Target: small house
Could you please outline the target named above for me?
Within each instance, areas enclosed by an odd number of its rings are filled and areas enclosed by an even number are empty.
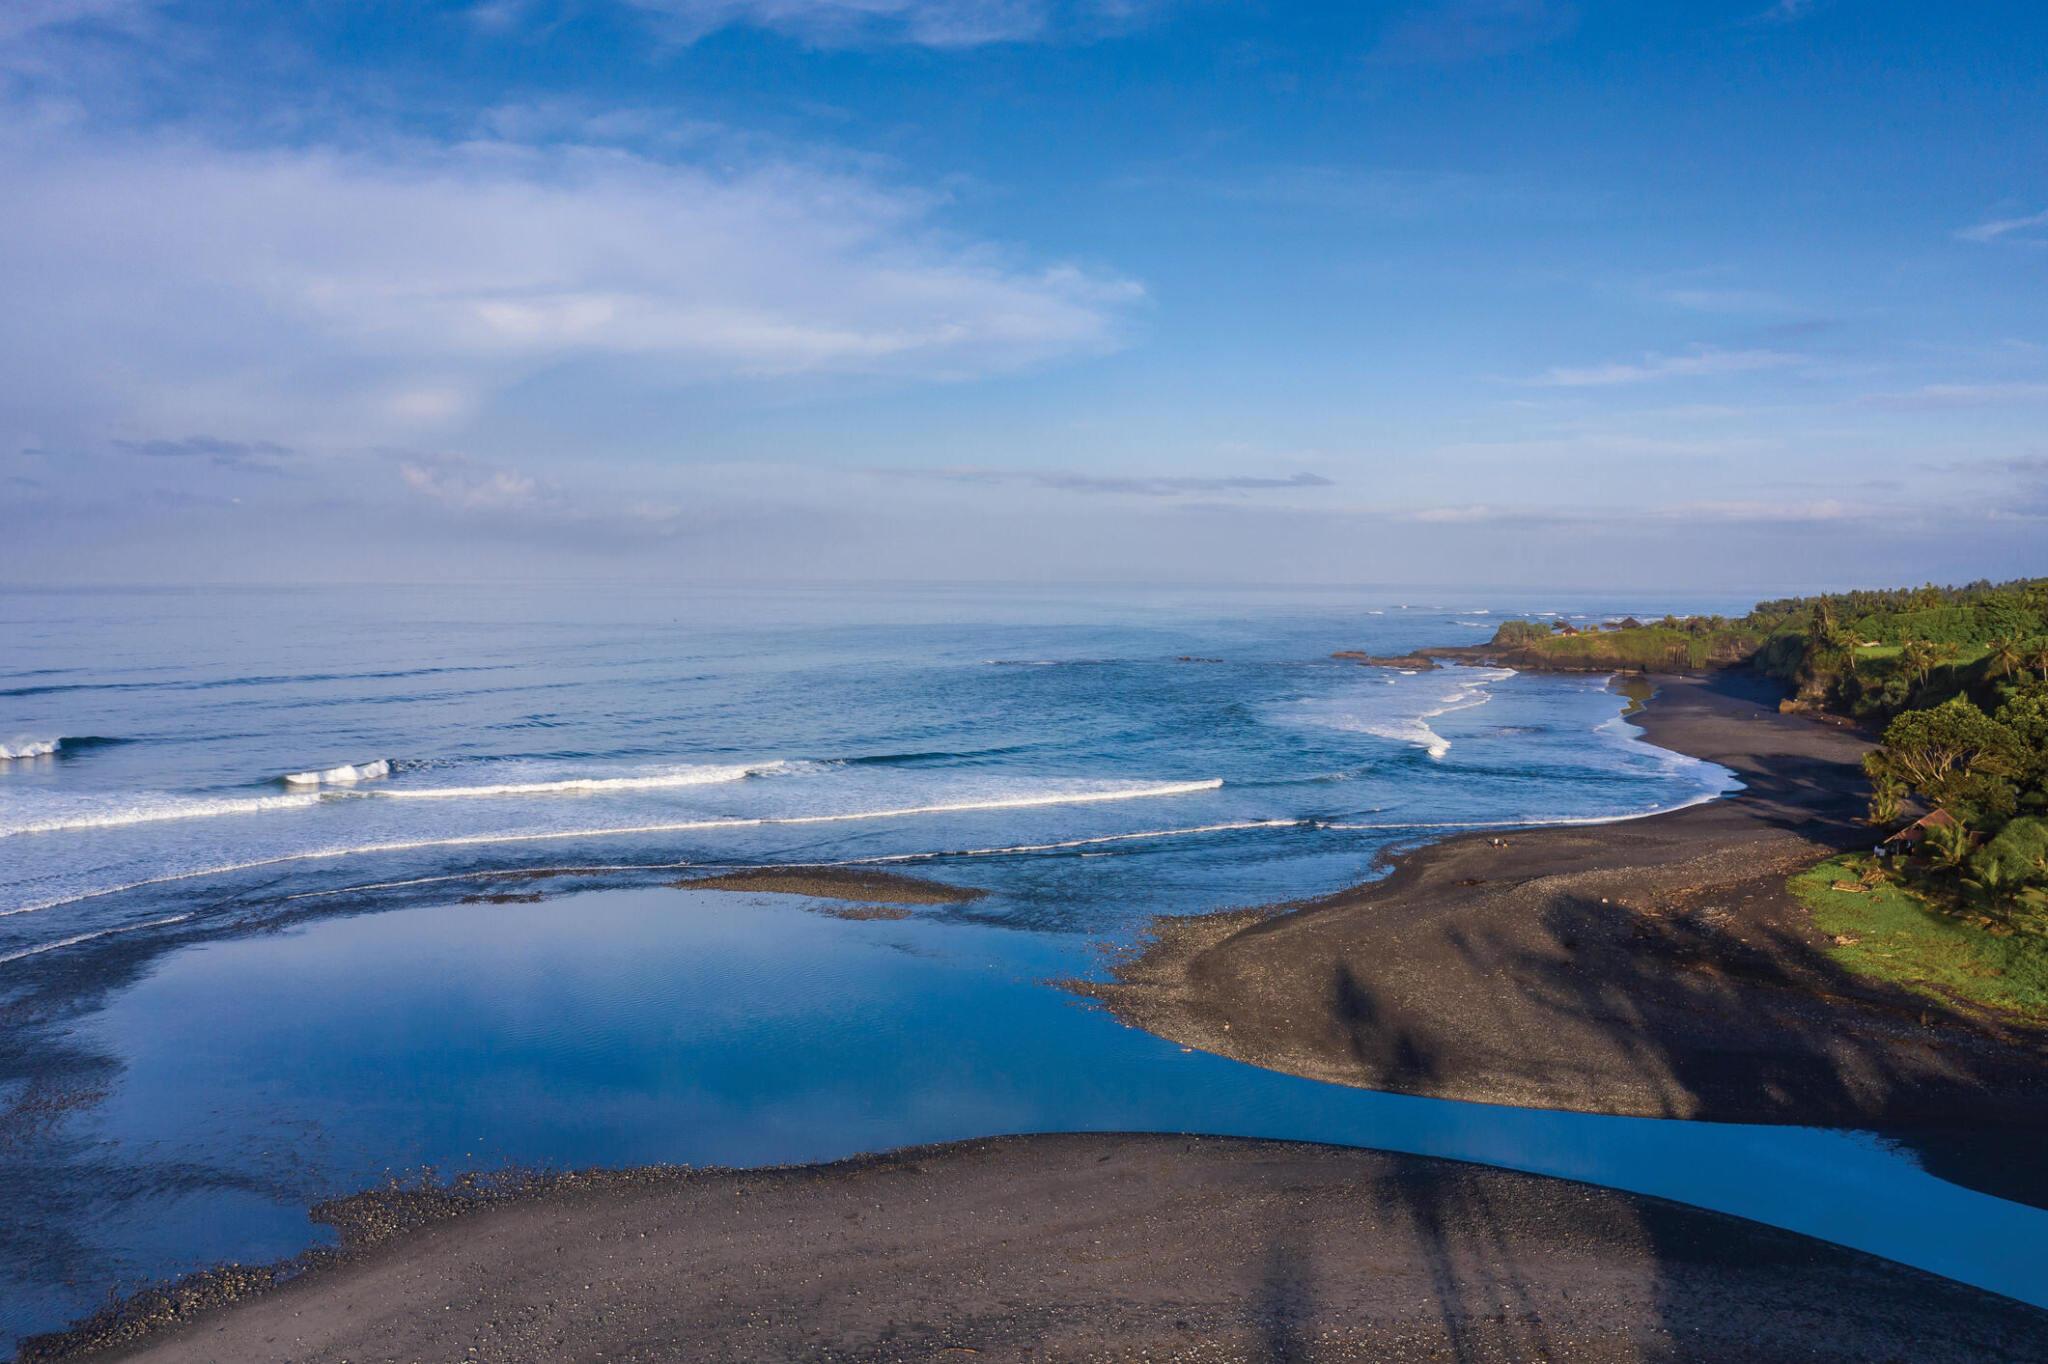
[[[1879,846],[1879,852],[1886,854],[1910,854],[1918,850],[1930,831],[1937,828],[1960,828],[1961,822],[1944,809],[1937,809],[1890,835]]]

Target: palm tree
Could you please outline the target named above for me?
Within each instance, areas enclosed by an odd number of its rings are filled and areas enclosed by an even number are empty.
[[[1910,638],[1901,645],[1899,657],[1901,664],[1919,683],[1924,684],[1937,659],[1934,647],[1925,641]]]
[[[2048,681],[2048,635],[2032,642],[2028,647],[2024,660],[2025,666],[2036,671],[2043,681]]]
[[[2008,676],[2020,667],[2024,657],[2021,643],[2017,636],[2008,634],[1990,640],[1987,664],[1988,677],[1997,678]]]
[[[1962,866],[1971,849],[1970,832],[1961,824],[1947,823],[1928,825],[1924,837],[1935,866],[1947,869],[1955,869]]]
[[[1986,859],[1975,866],[1972,874],[1964,877],[1965,882],[1982,893],[1995,907],[2010,898],[2013,889],[2001,864],[1994,860]]]

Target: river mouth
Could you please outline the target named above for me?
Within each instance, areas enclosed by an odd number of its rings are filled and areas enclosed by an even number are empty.
[[[905,915],[844,917],[846,902],[773,892],[656,887],[482,896],[451,886],[440,899],[200,943],[171,953],[74,1027],[74,1041],[109,1060],[65,1121],[25,1130],[9,1157],[25,1181],[4,1293],[10,1337],[52,1327],[98,1305],[110,1285],[132,1286],[219,1261],[281,1259],[317,1239],[304,1210],[319,1198],[430,1169],[810,1162],[906,1145],[1013,1132],[1160,1131],[1297,1139],[1438,1155],[1575,1178],[1724,1211],[1866,1250],[2034,1303],[2048,1303],[2048,1274],[2026,1250],[2048,1232],[2048,1214],[1939,1180],[1895,1143],[1861,1132],[1606,1117],[1424,1099],[1318,1084],[1191,1051],[1123,1026],[1050,982],[1102,970],[1098,940],[1012,924],[973,903],[907,905]]]

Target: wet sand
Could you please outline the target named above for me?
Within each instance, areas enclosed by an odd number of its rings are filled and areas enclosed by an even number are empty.
[[[1633,822],[1460,836],[1400,857],[1391,876],[1308,905],[1155,921],[1156,941],[1103,982],[1075,984],[1126,1022],[1189,1046],[1316,1079],[1443,1098],[1643,1116],[1892,1128],[2006,1126],[2048,1132],[2048,1034],[1855,977],[1835,965],[1785,882],[1786,874],[1836,850],[1870,844],[1859,761],[1869,742],[1850,730],[1776,712],[1777,692],[1748,674],[1656,679],[1657,695],[1634,719],[1655,744],[1731,767],[1747,786],[1737,796]]]
[[[249,1273],[186,1286],[187,1309],[170,1312],[176,1293],[142,1298],[65,1342],[47,1341],[25,1359],[70,1358],[69,1347],[111,1346],[94,1358],[185,1364],[201,1361],[544,1360],[1453,1360],[1952,1361],[2048,1359],[2048,1314],[1851,1251],[1715,1214],[1578,1184],[1432,1159],[1309,1145],[1163,1136],[1077,1135],[974,1141],[818,1166],[754,1172],[631,1171],[560,1177],[500,1196],[369,1194],[322,1211],[342,1227],[348,1247],[278,1288]]]

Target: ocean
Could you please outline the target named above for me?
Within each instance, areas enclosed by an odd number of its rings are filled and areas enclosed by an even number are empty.
[[[1606,677],[1360,667],[1329,655],[1481,641],[1513,615],[1742,611],[1744,602],[1548,592],[438,585],[257,590],[8,591],[0,595],[0,935],[0,1181],[15,1192],[0,1223],[0,1337],[53,1327],[121,1288],[220,1260],[276,1258],[318,1238],[306,1205],[386,1177],[499,1164],[772,1163],[995,1132],[1118,1128],[1307,1137],[1485,1160],[1668,1195],[1852,1243],[2042,1302],[2048,1277],[2009,1252],[2048,1231],[2048,1215],[1944,1183],[1878,1135],[1586,1117],[1371,1094],[1262,1072],[1127,1030],[1057,987],[1138,940],[1152,916],[1303,899],[1377,875],[1387,852],[1470,827],[1624,819],[1726,794],[1728,772],[1643,743]],[[785,896],[674,889],[700,871],[785,864],[878,867],[986,892],[893,921],[849,922]]]

